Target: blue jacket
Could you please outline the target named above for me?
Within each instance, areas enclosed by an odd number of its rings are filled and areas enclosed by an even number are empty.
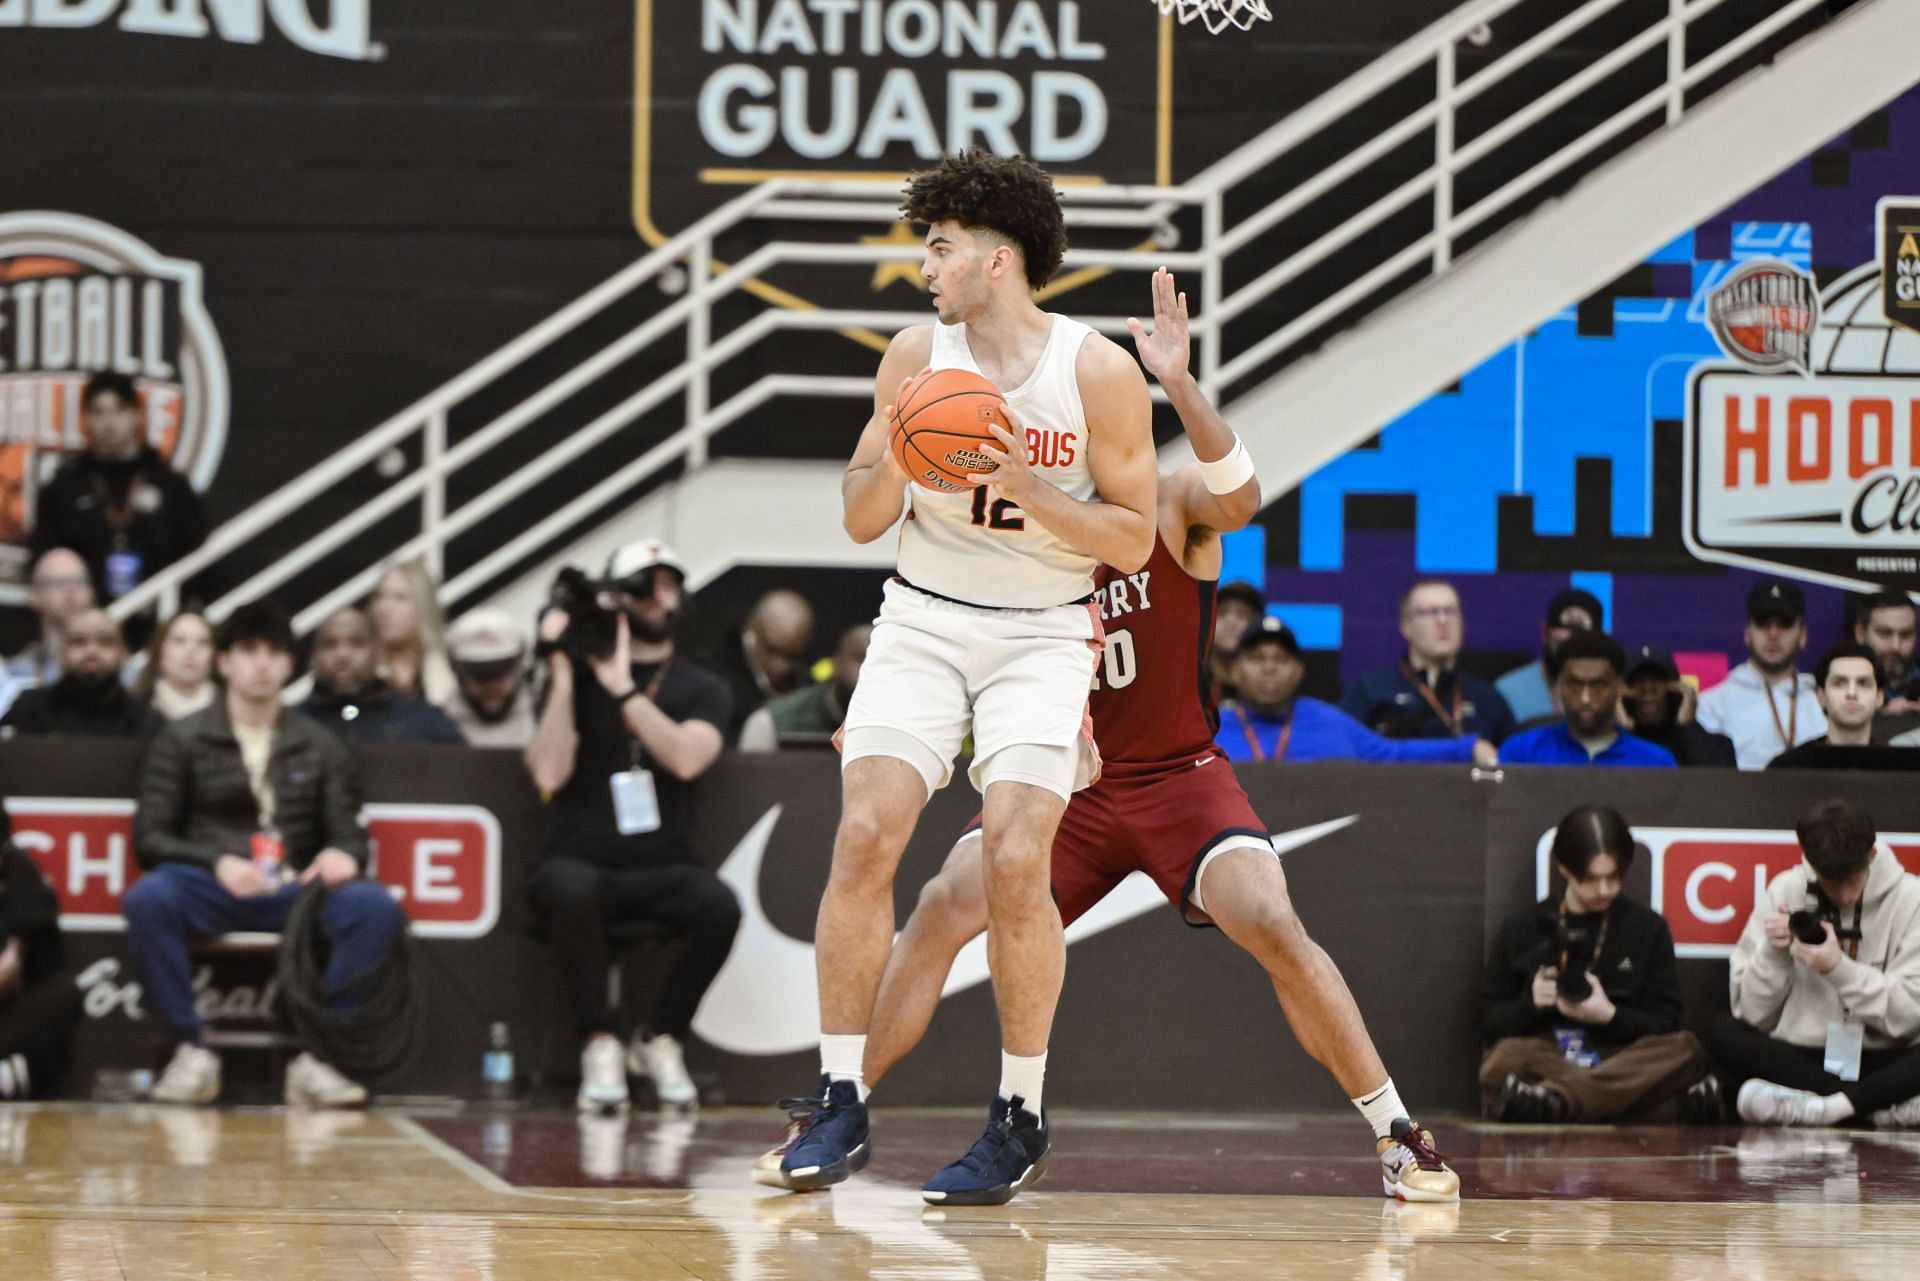
[[[1471,762],[1476,739],[1408,740],[1389,739],[1370,730],[1334,706],[1312,698],[1296,698],[1291,715],[1291,731],[1282,760],[1293,764],[1328,759],[1354,759],[1385,762]],[[1216,745],[1233,761],[1273,760],[1289,720],[1261,715],[1235,701],[1222,705]]]
[[[1357,676],[1343,692],[1338,708],[1366,727],[1393,739],[1484,738],[1499,744],[1517,724],[1505,700],[1490,683],[1466,674],[1445,673],[1430,694],[1451,712],[1457,690],[1460,702],[1458,726],[1449,729],[1421,693],[1421,687],[1398,664]]]
[[[1587,748],[1576,739],[1563,722],[1515,734],[1502,745],[1500,755],[1502,764],[1570,765],[1671,768],[1676,766],[1675,758],[1668,750],[1623,730],[1609,747],[1597,755],[1590,757]]]

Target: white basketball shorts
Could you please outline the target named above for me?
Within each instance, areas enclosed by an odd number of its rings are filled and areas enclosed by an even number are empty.
[[[1040,609],[1001,609],[971,606],[924,593],[897,579],[889,582],[844,724],[843,762],[876,755],[905,759],[921,772],[930,794],[950,780],[953,762],[969,732],[975,741],[969,780],[982,793],[995,776],[995,756],[1011,748],[1065,749],[1048,752],[1014,752],[1000,759],[1006,776],[1044,785],[1064,797],[1091,784],[1100,772],[1086,704],[1104,636],[1095,606],[1083,602]],[[1058,761],[1053,779],[1033,777],[1036,761]]]

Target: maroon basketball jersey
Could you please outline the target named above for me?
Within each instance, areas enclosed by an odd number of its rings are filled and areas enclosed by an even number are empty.
[[[1133,775],[1144,766],[1191,766],[1196,760],[1213,755],[1219,716],[1212,700],[1208,665],[1214,621],[1214,582],[1193,579],[1157,535],[1152,555],[1144,569],[1129,575],[1102,564],[1096,572],[1096,601],[1104,623],[1106,643],[1089,701],[1094,731],[1105,769]]]

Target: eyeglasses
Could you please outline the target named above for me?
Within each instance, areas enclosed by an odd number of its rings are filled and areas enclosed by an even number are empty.
[[[1409,611],[1409,617],[1424,620],[1439,620],[1459,617],[1462,611],[1458,605],[1433,605],[1414,608]]]
[[[59,575],[38,578],[33,580],[32,587],[36,589],[71,589],[89,586],[91,581],[86,575]]]

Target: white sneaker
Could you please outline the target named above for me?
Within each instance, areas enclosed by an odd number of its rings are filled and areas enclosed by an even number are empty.
[[[1825,1125],[1824,1113],[1820,1106],[1822,1096],[1756,1078],[1747,1080],[1740,1088],[1737,1098],[1737,1111],[1743,1120],[1756,1124],[1791,1125]]]
[[[1884,1129],[1903,1128],[1920,1128],[1920,1096],[1873,1113],[1872,1120],[1876,1127]]]
[[[590,1038],[581,1055],[581,1084],[577,1097],[578,1110],[608,1112],[625,1110],[630,1104],[627,1086],[625,1056],[621,1043],[613,1035],[601,1034]]]
[[[221,1083],[221,1062],[217,1053],[200,1046],[182,1042],[178,1047],[151,1092],[151,1100],[162,1103],[198,1105],[215,1102],[219,1094]]]
[[[636,1034],[626,1051],[626,1065],[633,1074],[651,1078],[659,1101],[664,1106],[683,1107],[698,1106],[697,1089],[685,1066],[682,1048],[678,1041],[670,1035],[662,1034],[643,1040]]]
[[[345,1108],[363,1106],[367,1100],[366,1088],[347,1078],[337,1070],[306,1051],[294,1058],[287,1070],[284,1083],[284,1102],[290,1107]]]

